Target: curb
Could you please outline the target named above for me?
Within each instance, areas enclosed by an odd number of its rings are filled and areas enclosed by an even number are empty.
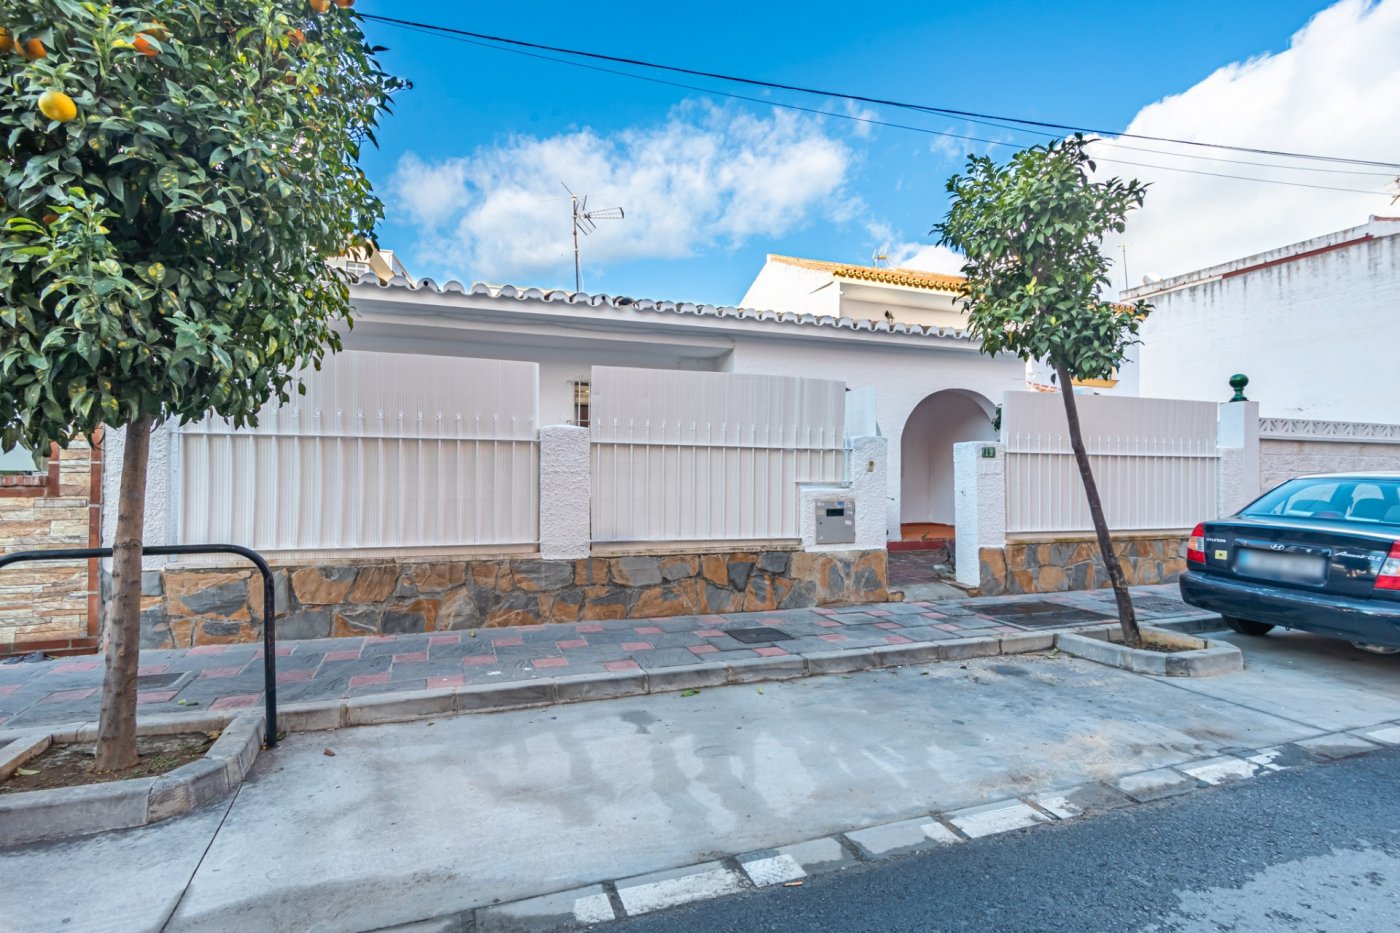
[[[1046,651],[1055,646],[1055,633],[1020,632],[989,637],[954,639],[770,657],[757,657],[651,670],[570,675],[497,685],[479,685],[367,695],[362,697],[285,704],[279,707],[279,722],[290,732],[322,731],[362,725],[395,723],[465,713],[502,711],[604,699],[610,699],[741,684],[748,684],[955,660]],[[1115,624],[1094,629],[1116,628]]]
[[[702,901],[774,887],[799,887],[809,878],[891,858],[948,847],[991,836],[1035,830],[1191,792],[1377,751],[1400,744],[1400,723],[1387,722],[1344,733],[1330,733],[1262,749],[1241,750],[1116,778],[946,811],[931,811],[912,818],[848,830],[809,840],[621,879],[600,881],[582,887],[384,928],[379,933],[473,930],[477,933],[546,933],[641,916]]]
[[[1075,657],[1138,673],[1172,677],[1203,677],[1236,672],[1244,669],[1243,653],[1233,644],[1184,635],[1177,631],[1144,625],[1143,630],[1153,632],[1160,641],[1183,648],[1198,647],[1169,654],[1151,650],[1130,648],[1111,640],[1105,640],[1074,633],[1056,634],[1055,644],[1060,651]]]
[[[266,722],[261,713],[230,717],[156,717],[138,725],[138,736],[221,730],[221,734],[203,757],[159,776],[0,795],[0,846],[11,846],[83,836],[110,830],[143,826],[176,816],[223,796],[236,789],[251,768],[261,747]],[[52,745],[96,740],[96,727],[90,723],[29,732],[0,749],[0,780]]]

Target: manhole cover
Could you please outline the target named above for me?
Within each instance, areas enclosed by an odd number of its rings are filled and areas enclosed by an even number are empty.
[[[189,678],[189,672],[173,672],[169,673],[150,674],[137,676],[138,691],[157,689],[168,689],[180,684]]]
[[[757,627],[741,629],[726,629],[726,634],[745,644],[791,640],[793,636],[772,627]]]

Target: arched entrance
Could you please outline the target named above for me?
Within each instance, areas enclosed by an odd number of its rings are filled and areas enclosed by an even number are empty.
[[[995,408],[990,401],[978,394],[962,390],[944,390],[925,397],[908,417],[901,436],[901,538],[917,540],[922,537],[953,538],[951,527],[954,521],[954,478],[953,445],[960,442],[997,440],[997,433],[992,424]]]

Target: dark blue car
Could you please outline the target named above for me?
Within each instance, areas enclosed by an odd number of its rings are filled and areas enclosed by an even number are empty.
[[[1278,625],[1347,640],[1360,648],[1379,653],[1400,653],[1400,474],[1392,473],[1314,475],[1290,480],[1267,493],[1232,517],[1197,525],[1188,543],[1188,572],[1179,580],[1183,600],[1194,606],[1220,613],[1229,627],[1244,634],[1263,636]]]

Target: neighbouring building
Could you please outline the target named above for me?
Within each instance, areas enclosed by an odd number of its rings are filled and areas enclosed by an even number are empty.
[[[1148,284],[1123,292],[1124,300],[1145,299],[1155,307],[1142,326],[1138,394],[1151,397],[1216,400],[1233,373],[1249,376],[1248,397],[1259,402],[1263,417],[1356,423],[1389,423],[1400,420],[1400,366],[1396,362],[1392,336],[1400,300],[1400,217],[1373,217],[1363,225]]]
[[[46,458],[13,451],[0,462],[0,555],[22,551],[55,548],[86,548],[99,546],[102,493],[102,444],[100,435],[95,445],[76,439],[66,450],[54,445]],[[41,650],[52,655],[95,650],[99,628],[99,577],[97,560],[13,565],[0,574],[0,656]]]

